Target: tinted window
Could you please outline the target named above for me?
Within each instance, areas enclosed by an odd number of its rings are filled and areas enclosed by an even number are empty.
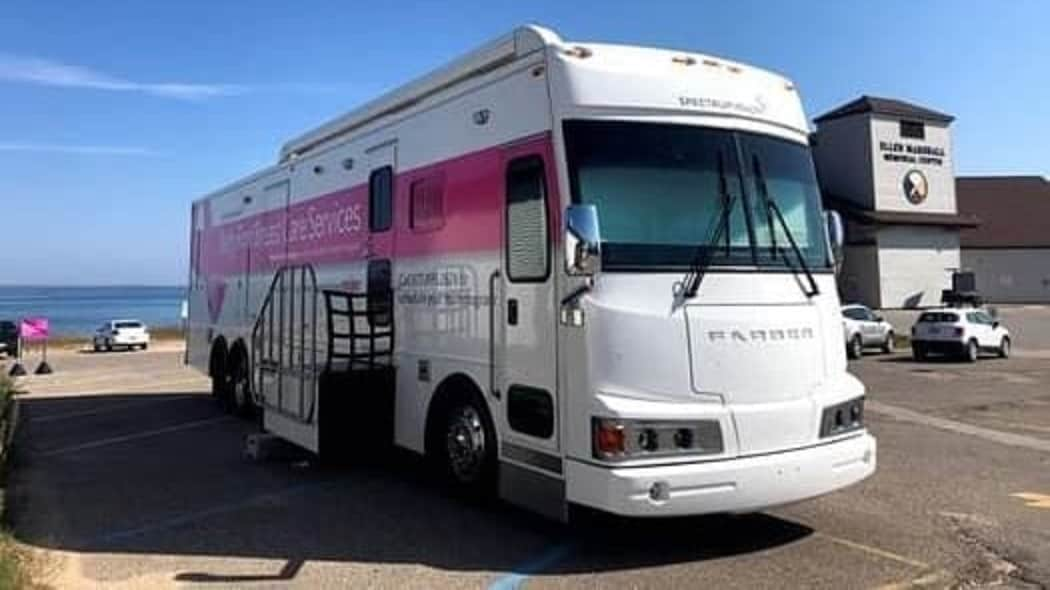
[[[420,232],[437,230],[444,226],[444,205],[443,200],[444,182],[442,177],[430,177],[414,181],[410,189],[410,227],[414,230]]]
[[[825,223],[820,211],[820,194],[809,148],[803,145],[780,139],[748,133],[739,133],[745,159],[742,166],[749,181],[748,188],[754,198],[755,238],[761,264],[781,264],[783,254],[775,253],[773,246],[785,252],[789,247],[789,239],[783,228],[786,224],[793,239],[809,264],[816,266],[827,263]],[[775,203],[776,209],[766,206],[767,202]]]
[[[953,313],[939,312],[926,312],[921,315],[918,321],[920,322],[937,323],[956,323],[959,319],[958,315]]]
[[[140,322],[132,321],[123,321],[121,322],[116,322],[114,325],[115,328],[121,329],[125,329],[140,328],[144,326]]]
[[[865,309],[859,308],[849,308],[844,310],[843,311],[843,315],[850,319],[863,321],[868,319],[868,315]]]
[[[541,438],[548,438],[552,436],[554,429],[554,417],[553,398],[547,391],[537,388],[514,385],[508,389],[508,421],[512,429],[522,433]]]
[[[900,134],[902,138],[921,139],[925,139],[925,130],[923,122],[911,121],[900,121]]]
[[[680,125],[595,121],[569,121],[564,124],[568,154],[573,202],[594,204],[598,210],[603,242],[603,269],[617,269],[685,267],[697,258],[697,249],[711,240],[721,224],[723,236],[712,253],[715,264],[751,264],[753,260],[731,131]],[[728,228],[722,225],[724,208],[732,195],[738,196],[728,216]]]
[[[547,236],[546,193],[543,160],[537,156],[530,156],[512,161],[507,167],[506,192],[507,270],[509,279],[513,281],[531,281],[544,280],[549,272]]]
[[[370,176],[369,185],[369,227],[372,232],[380,232],[388,230],[392,223],[392,208],[393,174],[390,165],[373,171]]]

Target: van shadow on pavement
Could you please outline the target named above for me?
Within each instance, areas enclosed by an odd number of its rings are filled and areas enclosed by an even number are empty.
[[[460,500],[434,482],[421,460],[405,453],[383,466],[321,468],[301,459],[255,463],[242,457],[243,437],[254,430],[252,423],[225,416],[205,393],[92,396],[22,400],[22,418],[9,485],[9,512],[18,539],[33,546],[92,554],[107,553],[244,557],[286,560],[280,572],[267,575],[235,575],[190,570],[175,574],[178,581],[225,582],[293,579],[305,561],[318,560],[350,562],[422,564],[449,571],[515,571],[560,547],[562,555],[543,566],[544,573],[577,573],[629,569],[759,552],[797,542],[813,533],[807,526],[763,514],[650,520],[628,520],[585,513],[568,528],[498,503],[479,505]]]

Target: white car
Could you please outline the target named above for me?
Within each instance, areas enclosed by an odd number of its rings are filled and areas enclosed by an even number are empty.
[[[93,346],[96,353],[103,350],[110,351],[117,347],[122,347],[132,350],[136,348],[147,349],[150,341],[150,336],[147,328],[142,322],[135,320],[112,320],[105,323],[97,329],[93,337]]]
[[[843,327],[848,358],[856,359],[861,357],[865,348],[872,347],[877,347],[886,353],[892,353],[894,349],[894,329],[892,325],[880,316],[875,314],[865,306],[856,304],[842,306]]]
[[[912,348],[915,360],[923,360],[930,354],[946,354],[961,357],[969,362],[975,362],[982,352],[993,353],[1003,358],[1009,357],[1011,344],[1010,333],[1001,323],[985,310],[978,308],[945,308],[926,311],[921,314],[912,329]]]

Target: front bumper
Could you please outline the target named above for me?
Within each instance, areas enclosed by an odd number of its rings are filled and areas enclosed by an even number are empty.
[[[667,516],[751,512],[820,496],[861,481],[872,474],[876,467],[876,441],[869,433],[865,432],[855,436],[809,448],[757,456],[708,462],[648,467],[603,467],[574,460],[566,461],[567,494],[570,501],[614,513],[629,516]],[[649,492],[655,485],[662,490],[661,499],[653,499]]]

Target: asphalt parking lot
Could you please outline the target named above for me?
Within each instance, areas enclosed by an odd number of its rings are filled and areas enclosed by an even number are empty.
[[[948,362],[915,363],[905,355],[869,356],[850,365],[869,387],[868,424],[879,440],[879,472],[863,484],[811,502],[753,515],[649,521],[589,518],[571,526],[555,525],[500,504],[474,505],[453,497],[431,481],[419,461],[402,455],[381,466],[324,468],[299,455],[259,463],[242,457],[243,438],[256,429],[251,423],[226,416],[211,402],[206,379],[181,365],[179,352],[54,354],[55,375],[28,380],[9,491],[12,522],[18,539],[46,555],[48,583],[55,587],[374,587],[378,588],[649,587],[777,588],[1048,587],[1050,581],[1050,359],[1037,354],[970,365]]]

